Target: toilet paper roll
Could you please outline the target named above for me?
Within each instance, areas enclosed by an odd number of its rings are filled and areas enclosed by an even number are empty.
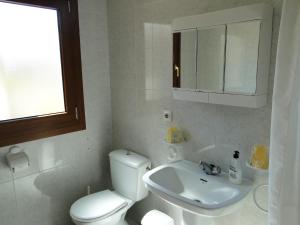
[[[26,153],[22,151],[21,152],[15,153],[11,153],[11,152],[7,154],[7,161],[10,168],[14,173],[17,172],[22,171],[28,168],[29,166],[29,159]]]

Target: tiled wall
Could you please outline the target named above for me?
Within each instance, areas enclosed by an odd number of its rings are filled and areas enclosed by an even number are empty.
[[[269,144],[272,88],[281,5],[281,1],[261,0],[175,0],[108,0],[108,6],[112,101],[113,141],[113,148],[127,148],[148,156],[155,166],[167,162],[168,146],[163,141],[167,126],[162,120],[162,113],[165,108],[173,111],[174,123],[183,128],[187,132],[188,140],[184,145],[182,153],[186,159],[197,161],[204,159],[209,159],[227,169],[230,158],[233,150],[240,150],[242,154],[242,160],[248,158],[253,145],[258,143]],[[272,55],[270,76],[269,99],[267,106],[259,109],[252,109],[187,102],[173,100],[171,95],[172,49],[171,22],[173,18],[198,14],[206,12],[260,2],[267,2],[274,5],[274,23]],[[202,218],[183,214],[173,207],[169,206],[152,196],[146,200],[137,204],[128,214],[138,222],[148,209],[157,208],[176,216],[178,224],[206,224],[198,221]],[[243,210],[235,215],[214,221],[216,224],[253,225],[265,225],[267,219],[266,215],[256,209],[250,197]],[[214,145],[217,147],[204,153],[200,154],[201,149],[210,145]],[[245,175],[251,176],[251,172],[245,169]],[[187,218],[191,219],[182,223]]]
[[[182,153],[187,159],[197,161],[204,157],[216,162],[226,168],[232,149],[240,149],[245,159],[254,143],[269,143],[271,101],[263,109],[249,109],[176,101],[171,98],[171,22],[173,18],[258,2],[271,2],[275,7],[274,33],[269,94],[271,97],[280,9],[280,0],[226,0],[184,0],[79,0],[79,6],[84,88],[86,110],[87,130],[79,132],[18,145],[25,149],[30,158],[31,164],[29,169],[23,172],[12,174],[6,166],[5,157],[9,147],[0,148],[0,225],[63,225],[72,224],[68,214],[69,207],[78,198],[84,195],[87,184],[91,185],[93,191],[101,190],[109,184],[108,177],[109,173],[107,154],[111,148],[111,135],[114,148],[127,148],[148,156],[156,166],[167,161],[168,149],[163,140],[167,125],[161,120],[163,108],[173,110],[174,122],[187,132],[188,140]],[[137,222],[148,209],[156,208],[168,213],[176,218],[178,224],[186,224],[190,225],[212,223],[197,216],[191,215],[169,205],[152,196],[137,205],[128,213]],[[266,216],[254,207],[250,197],[244,208],[238,214],[216,220],[214,224],[253,225],[266,225]],[[197,153],[199,149],[214,143],[218,147],[204,155]],[[108,3],[110,58],[108,52],[107,22],[106,3]],[[113,136],[111,129],[111,118],[113,123]]]
[[[0,148],[0,225],[63,225],[72,224],[68,215],[70,205],[78,198],[85,194],[87,185],[92,185],[92,191],[96,191],[105,187],[107,183],[108,167],[108,159],[107,154],[111,146],[111,111],[109,65],[106,4],[106,0],[79,0],[79,8],[83,74],[87,127],[86,131],[79,132],[31,142],[18,145],[24,149],[29,156],[31,164],[28,170],[14,174],[9,171],[5,161],[5,156],[9,147]]]

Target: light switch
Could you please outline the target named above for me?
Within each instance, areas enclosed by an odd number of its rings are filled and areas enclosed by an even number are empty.
[[[169,110],[164,110],[163,113],[163,120],[166,122],[172,122],[172,112]]]

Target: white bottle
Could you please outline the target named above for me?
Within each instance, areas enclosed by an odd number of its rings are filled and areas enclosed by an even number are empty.
[[[229,167],[229,180],[234,184],[241,184],[242,182],[242,173],[241,162],[239,156],[239,151],[234,151],[233,158],[231,159],[231,163]]]

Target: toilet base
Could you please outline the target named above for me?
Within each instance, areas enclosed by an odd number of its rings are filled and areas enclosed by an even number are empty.
[[[98,222],[90,223],[80,223],[76,221],[72,221],[77,225],[101,225],[103,224]],[[130,225],[126,222],[128,221],[122,220],[121,219],[118,223],[110,224],[113,225]]]
[[[126,220],[123,220],[121,221],[117,224],[115,225],[129,225]]]

